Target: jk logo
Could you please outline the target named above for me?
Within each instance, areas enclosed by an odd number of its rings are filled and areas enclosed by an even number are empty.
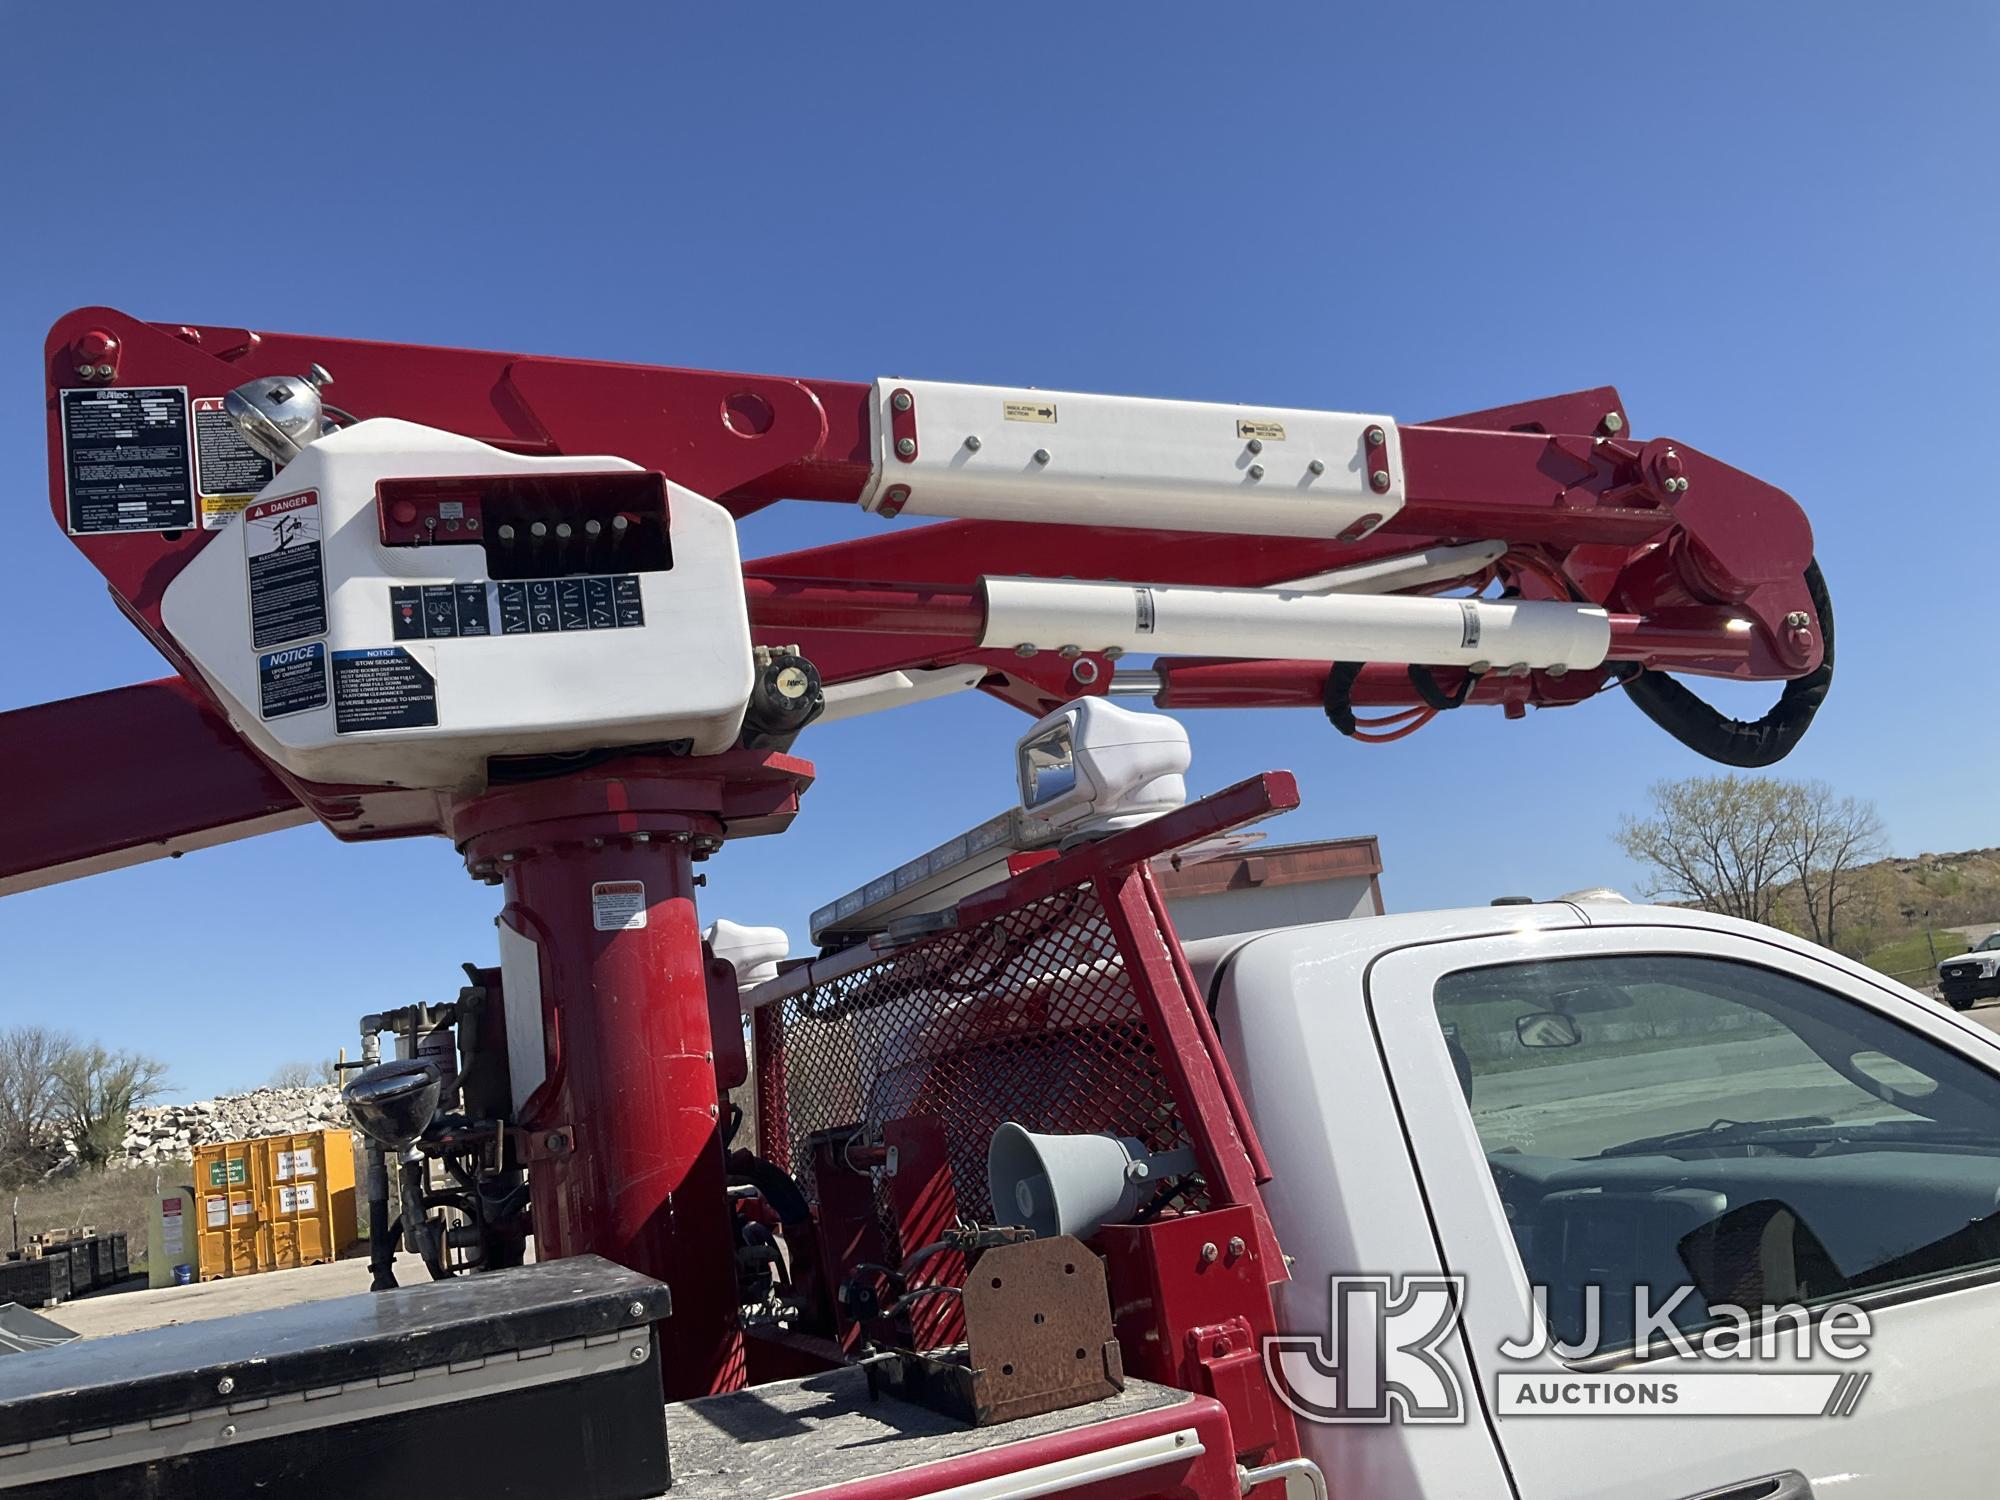
[[[1330,1282],[1330,1321],[1327,1335],[1275,1335],[1263,1341],[1266,1377],[1283,1403],[1299,1418],[1322,1424],[1382,1423],[1444,1424],[1464,1421],[1464,1397],[1457,1375],[1439,1351],[1456,1329],[1463,1300],[1463,1276],[1334,1276]]]

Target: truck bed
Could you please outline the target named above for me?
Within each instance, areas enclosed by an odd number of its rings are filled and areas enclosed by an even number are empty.
[[[871,1400],[862,1370],[843,1369],[732,1393],[669,1404],[667,1412],[675,1500],[762,1500],[860,1486],[859,1494],[876,1492],[867,1482],[896,1474],[894,1493],[916,1497],[972,1479],[974,1465],[961,1462],[987,1456],[1001,1469],[1015,1472],[1060,1459],[1079,1447],[1100,1452],[1166,1434],[1179,1436],[1188,1464],[1201,1458],[1202,1407],[1213,1406],[1179,1390],[1131,1379],[1121,1394],[1064,1410],[977,1429],[886,1394]],[[934,1476],[910,1472],[935,1467]]]

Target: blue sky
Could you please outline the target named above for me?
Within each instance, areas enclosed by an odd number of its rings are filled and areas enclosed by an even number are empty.
[[[1434,416],[1614,381],[1642,433],[1681,436],[1801,497],[1840,613],[1840,677],[1812,736],[1784,768],[1877,800],[1901,852],[2000,843],[1991,779],[1994,433],[1996,12],[1975,4],[1351,6],[1041,6],[343,5],[331,10],[0,4],[0,496],[8,526],[0,604],[0,709],[162,674],[47,512],[39,352],[48,324],[69,307],[105,302],[146,318],[851,379],[885,374]],[[281,1059],[331,1055],[362,1010],[451,994],[461,959],[490,960],[495,892],[470,883],[441,839],[349,848],[312,828],[0,901],[0,1023],[44,1019],[165,1057],[183,1095],[260,1082]],[[1392,910],[1632,880],[1608,834],[1651,781],[1704,768],[1616,697],[1513,724],[1468,712],[1387,749],[1349,745],[1304,711],[1190,715],[1198,789],[1277,765],[1298,771],[1308,803],[1273,835],[1380,834]],[[789,836],[735,845],[711,865],[704,913],[802,929],[812,905],[1009,803],[1014,711],[973,697],[826,728],[800,743],[821,774]],[[783,506],[745,524],[748,556],[867,531],[867,518],[827,507]]]

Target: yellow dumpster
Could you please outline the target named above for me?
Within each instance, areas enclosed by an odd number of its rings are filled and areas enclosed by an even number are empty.
[[[331,1261],[357,1239],[357,1221],[352,1142],[348,1130],[328,1130],[201,1146],[194,1153],[194,1189],[200,1212],[198,1275],[204,1281]]]

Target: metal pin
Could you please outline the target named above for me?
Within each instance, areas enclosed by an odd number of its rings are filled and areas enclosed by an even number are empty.
[[[1039,448],[1033,452],[1033,461],[1039,465],[1045,465],[1050,462],[1051,455],[1047,449]]]
[[[1260,439],[1252,438],[1247,443],[1247,450],[1252,454],[1260,454],[1263,450],[1263,444]]]
[[[1323,460],[1315,458],[1308,465],[1309,472],[1315,476],[1322,475],[1325,471],[1326,466]]]
[[[515,528],[510,524],[502,524],[498,529],[498,539],[504,544],[512,544],[516,537]]]
[[[969,434],[964,441],[964,446],[970,451],[979,451],[982,446],[982,441],[977,434]]]
[[[1254,463],[1249,466],[1248,473],[1253,480],[1263,478],[1265,471],[1264,466],[1260,463]]]

